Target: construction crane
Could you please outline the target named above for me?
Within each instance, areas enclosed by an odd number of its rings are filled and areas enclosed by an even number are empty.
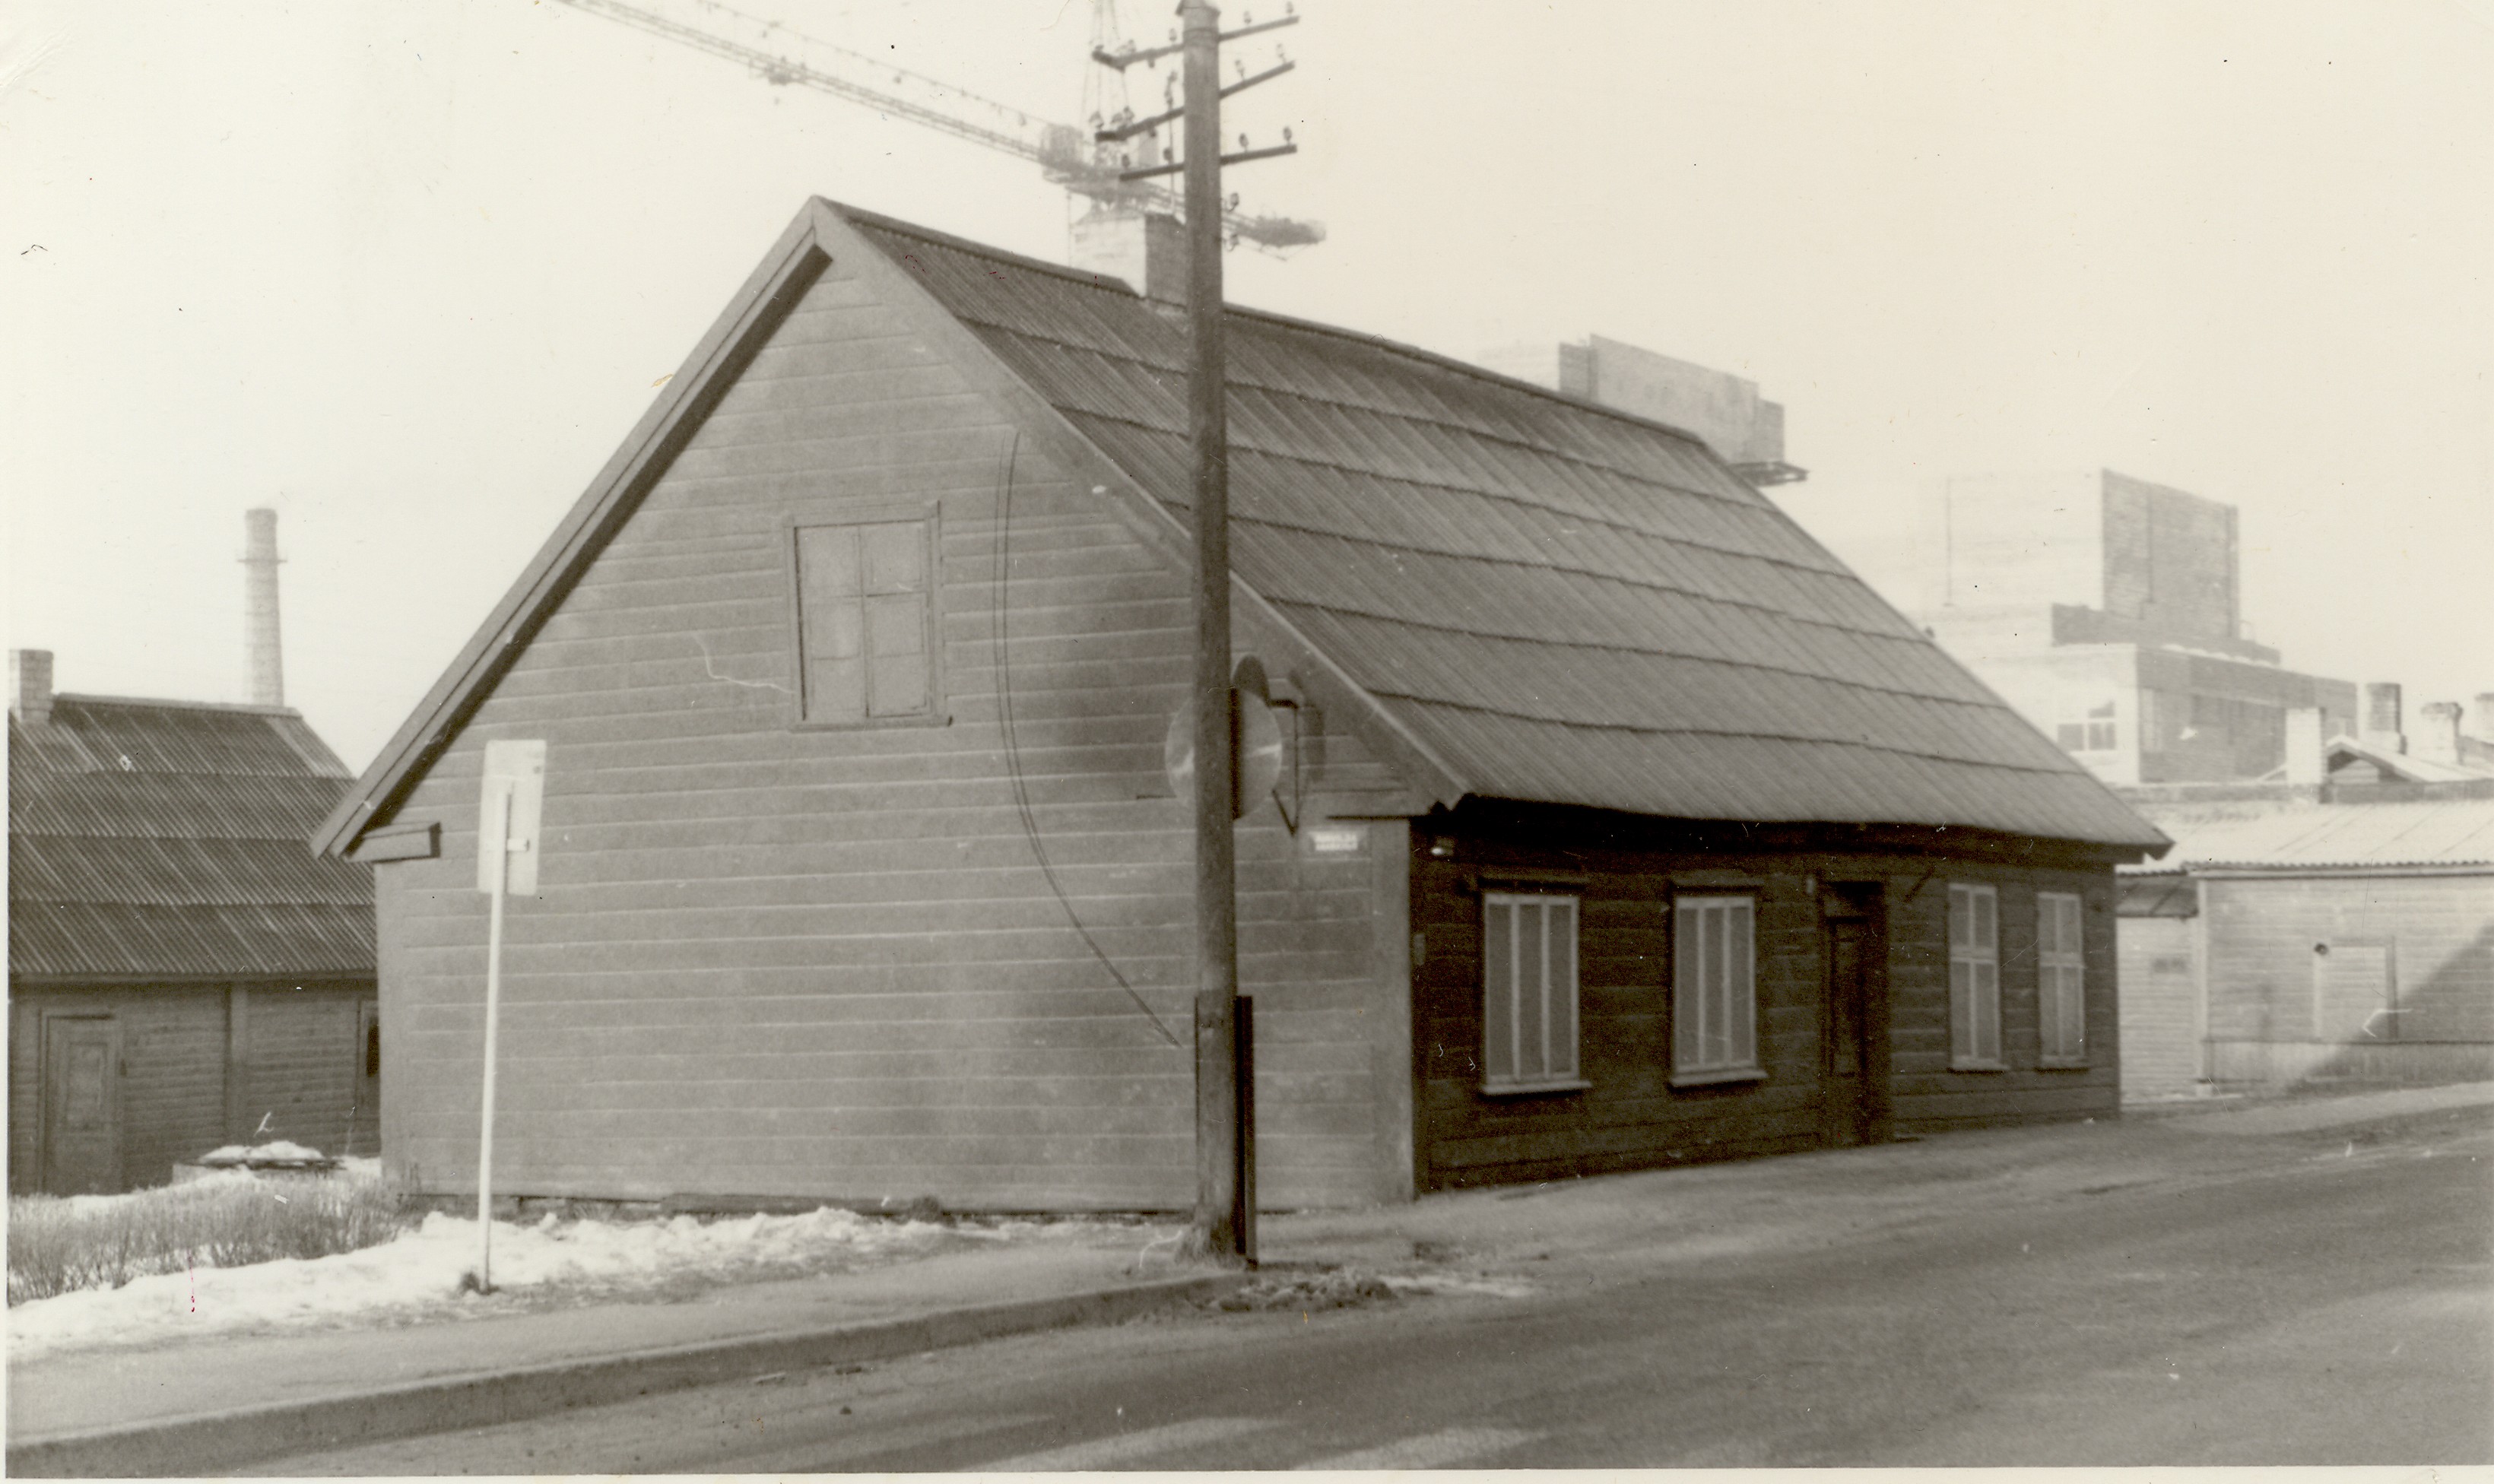
[[[1086,89],[1085,107],[1093,114],[1089,130],[1038,119],[1019,109],[712,0],[694,0],[701,25],[624,0],[560,0],[563,4],[745,66],[773,85],[810,87],[1039,165],[1046,179],[1107,209],[1180,213],[1177,194],[1148,181],[1124,178],[1129,172],[1163,165],[1167,156],[1157,130],[1119,143],[1095,142],[1096,134],[1134,116],[1118,98],[1115,108],[1097,83]],[[1233,198],[1223,219],[1228,239],[1277,252],[1323,241],[1323,225],[1239,211]],[[1094,0],[1093,57],[1133,51],[1117,35],[1114,0]],[[1124,68],[1110,63],[1116,88],[1121,95]]]

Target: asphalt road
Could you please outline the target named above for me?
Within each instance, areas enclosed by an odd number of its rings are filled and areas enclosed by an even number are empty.
[[[1527,1296],[1436,1295],[1317,1313],[1205,1314],[1028,1338],[862,1368],[770,1378],[517,1424],[256,1465],[253,1473],[791,1472],[847,1470],[1537,1467],[2342,1465],[2494,1463],[2494,1128],[2480,1108],[2367,1132],[2263,1140],[2264,1158],[2228,1176],[2156,1179],[1971,1210],[1820,1252],[1643,1260],[1631,1254],[1512,1265]]]

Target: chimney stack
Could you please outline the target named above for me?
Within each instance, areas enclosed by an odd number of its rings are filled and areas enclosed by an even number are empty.
[[[11,650],[10,654],[10,710],[24,726],[35,726],[49,723],[53,695],[53,653],[46,650]]]
[[[1187,300],[1188,254],[1183,224],[1170,213],[1106,208],[1092,211],[1076,222],[1071,229],[1073,267],[1121,279],[1148,299],[1182,306]]]
[[[2365,744],[2392,754],[2404,753],[2407,748],[2401,731],[2402,691],[2399,684],[2392,682],[2372,682],[2364,685],[2365,709],[2360,739]]]
[[[2285,780],[2290,786],[2316,788],[2327,781],[2327,760],[2322,712],[2317,707],[2287,710],[2284,720],[2284,749]]]
[[[2462,708],[2455,702],[2433,702],[2419,708],[2419,731],[2415,741],[2414,755],[2420,760],[2458,766],[2460,761],[2460,726]]]
[[[246,611],[245,616],[250,702],[255,705],[278,707],[284,706],[283,674],[276,530],[277,512],[269,508],[257,508],[246,511]]]

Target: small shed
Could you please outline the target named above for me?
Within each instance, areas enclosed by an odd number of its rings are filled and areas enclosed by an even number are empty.
[[[2173,1095],[2231,1087],[2281,1087],[2313,1080],[2433,1082],[2494,1078],[2494,799],[2469,794],[2384,803],[2222,803],[2166,808],[2158,816],[2178,844],[2164,861],[2124,867],[2121,875],[2122,1044],[2137,1093]]]
[[[174,1166],[228,1143],[288,1139],[334,1154],[378,1154],[380,1070],[370,867],[313,854],[307,840],[352,776],[292,709],[52,693],[48,651],[13,651],[9,746],[9,1166],[12,1193],[106,1193],[167,1182]]]
[[[322,830],[326,849],[379,865],[387,1159],[416,1191],[472,1191],[487,907],[472,887],[482,747],[496,738],[548,742],[538,896],[512,904],[506,928],[497,1185],[522,1196],[693,1200],[934,1198],[983,1208],[1173,1208],[1193,1196],[1189,822],[1162,748],[1191,674],[1184,318],[1160,281],[1129,286],[819,200],[807,204],[646,416]],[[2165,841],[1688,433],[1367,335],[1234,308],[1227,312],[1235,644],[1269,675],[1280,776],[1238,827],[1242,983],[1256,999],[1262,1197],[1295,1207],[1886,1137],[1893,1132],[2108,1113],[2116,1105],[2112,867]]]

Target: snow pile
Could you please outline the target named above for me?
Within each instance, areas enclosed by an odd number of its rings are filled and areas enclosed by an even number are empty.
[[[224,1145],[191,1163],[210,1166],[326,1163],[326,1158],[320,1151],[289,1141],[278,1140],[248,1147],[236,1144]]]
[[[918,1221],[893,1222],[823,1208],[806,1215],[624,1223],[549,1218],[528,1226],[497,1220],[493,1235],[493,1296],[462,1295],[462,1278],[475,1266],[477,1235],[474,1220],[433,1212],[415,1228],[387,1243],[335,1256],[145,1276],[113,1289],[85,1289],[20,1304],[8,1310],[9,1358],[13,1364],[61,1350],[154,1344],[178,1338],[390,1324],[550,1307],[566,1303],[681,1292],[684,1287],[836,1272],[1006,1235]]]

